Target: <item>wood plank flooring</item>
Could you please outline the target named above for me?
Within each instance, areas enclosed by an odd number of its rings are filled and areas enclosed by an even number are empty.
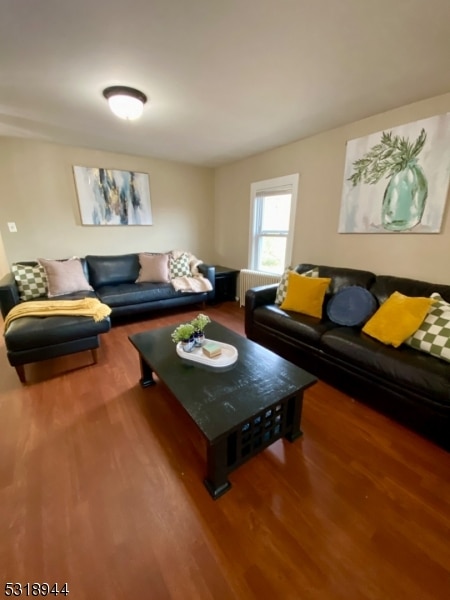
[[[138,356],[126,337],[143,329],[171,325],[194,317],[200,311],[195,309],[184,313],[165,313],[149,319],[116,325],[103,339],[98,364],[68,371],[91,362],[91,354],[85,353],[26,367],[30,385],[22,386],[6,358],[4,344],[0,348],[0,594],[6,582],[68,583],[71,600],[112,600],[135,599],[168,600],[244,600],[257,598],[281,600],[398,600],[402,599],[443,600],[450,599],[450,454],[371,409],[320,382],[306,392],[302,425],[304,437],[292,444],[282,439],[230,475],[232,490],[214,502],[203,486],[205,447],[201,436],[162,383],[144,391],[139,385]],[[243,335],[243,310],[233,303],[225,303],[201,311]]]

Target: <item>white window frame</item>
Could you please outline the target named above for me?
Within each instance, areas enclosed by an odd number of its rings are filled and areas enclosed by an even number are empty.
[[[250,204],[250,223],[249,246],[248,260],[249,268],[253,270],[257,270],[259,254],[259,237],[264,233],[259,229],[261,221],[261,217],[258,212],[260,203],[257,198],[265,193],[269,194],[280,193],[291,193],[291,200],[289,224],[289,229],[286,238],[285,268],[291,264],[294,235],[295,218],[297,202],[299,174],[294,174],[256,182],[251,184]],[[275,230],[265,233],[271,235],[285,235],[285,234]]]

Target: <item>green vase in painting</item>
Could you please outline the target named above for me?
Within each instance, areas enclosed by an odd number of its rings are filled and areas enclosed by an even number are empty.
[[[427,180],[421,167],[417,164],[416,160],[411,160],[404,169],[392,176],[386,189],[383,197],[382,208],[382,228],[392,231],[403,231],[410,230],[420,223],[422,218],[428,193],[428,185]]]

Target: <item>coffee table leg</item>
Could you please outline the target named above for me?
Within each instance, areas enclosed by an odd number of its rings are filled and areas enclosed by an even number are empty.
[[[141,376],[140,383],[141,387],[145,388],[156,384],[155,380],[154,382],[152,371],[149,365],[143,360],[142,356],[140,356],[140,364]]]
[[[206,487],[213,499],[217,499],[231,488],[231,484],[227,479],[227,438],[224,438],[216,443],[208,445],[207,452],[207,476],[204,481]]]
[[[296,396],[289,399],[288,412],[288,421],[291,426],[290,431],[285,437],[288,441],[293,442],[297,439],[303,435],[303,433],[300,428],[301,416],[302,412],[303,400],[303,392],[299,392]]]

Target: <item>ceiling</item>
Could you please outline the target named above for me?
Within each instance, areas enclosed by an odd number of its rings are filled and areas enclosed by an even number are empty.
[[[207,166],[217,166],[375,114],[450,91],[450,0],[203,0],[0,0],[0,135],[27,138],[129,154],[143,155]],[[109,85],[125,85],[138,88],[150,98],[139,122],[123,122],[111,114],[101,91]]]

